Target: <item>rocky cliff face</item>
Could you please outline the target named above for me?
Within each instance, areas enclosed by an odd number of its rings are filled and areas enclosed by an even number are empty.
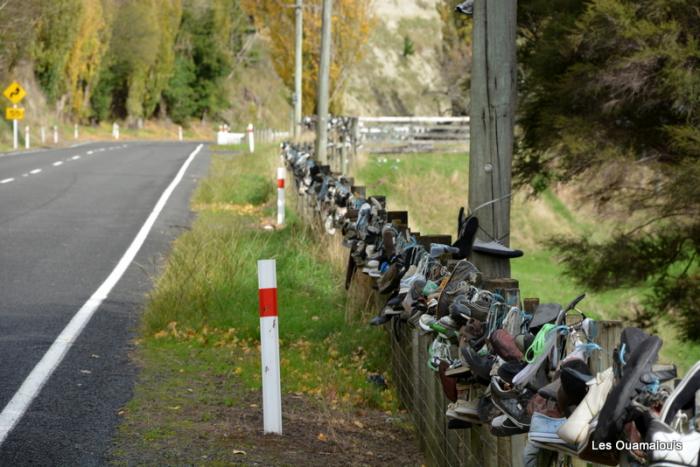
[[[373,5],[378,24],[368,44],[364,59],[356,66],[348,80],[345,104],[345,113],[355,115],[443,115],[449,110],[446,88],[439,71],[438,58],[441,35],[441,24],[436,8],[437,0],[374,0]]]

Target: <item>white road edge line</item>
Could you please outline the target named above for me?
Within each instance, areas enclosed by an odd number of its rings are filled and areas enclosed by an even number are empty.
[[[16,179],[13,178],[7,178],[0,181],[0,184],[4,184],[12,182]]]
[[[42,169],[33,169],[35,170],[31,170],[29,173],[33,175],[42,172]]]
[[[184,176],[187,169],[195,157],[203,147],[201,143],[189,156],[183,164],[175,177],[162,194],[149,216],[124,254],[107,278],[78,311],[56,339],[42,358],[35,366],[0,414],[0,446],[5,441],[7,437],[24,415],[31,404],[62,360],[96,311],[126,271],[145,241],[154,224],[173,192]]]

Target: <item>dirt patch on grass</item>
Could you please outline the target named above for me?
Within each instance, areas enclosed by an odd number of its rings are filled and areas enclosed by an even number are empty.
[[[142,373],[135,398],[122,412],[123,420],[108,460],[113,465],[261,465],[270,466],[301,465],[308,466],[421,465],[423,460],[405,414],[389,415],[381,411],[349,408],[333,408],[322,401],[300,394],[286,394],[283,398],[283,436],[263,435],[261,392],[246,388],[233,371],[220,373],[207,368],[206,360],[185,362],[182,356],[160,348],[159,365],[154,366],[153,355],[145,357],[150,361]]]
[[[403,428],[400,418],[390,417],[379,411],[332,411],[303,396],[287,395],[283,401],[285,413],[283,422],[284,436],[262,435],[262,413],[258,410],[251,412],[241,411],[238,423],[231,435],[232,444],[248,445],[244,460],[240,455],[234,460],[251,465],[421,465],[422,456],[418,450],[414,437]],[[260,400],[258,395],[249,393],[250,401],[259,406]]]

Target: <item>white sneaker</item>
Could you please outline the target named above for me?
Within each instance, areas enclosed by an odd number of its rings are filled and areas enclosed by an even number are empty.
[[[557,433],[561,439],[570,444],[579,446],[587,442],[589,436],[591,431],[591,423],[601,410],[609,393],[613,387],[614,379],[612,366],[604,371],[597,374],[595,378],[591,380],[589,390],[584,398],[564,424],[559,429]]]
[[[454,403],[453,410],[459,414],[465,416],[475,417],[473,418],[479,419],[478,408],[478,400],[468,401],[461,399],[456,399],[458,400]]]
[[[680,433],[673,430],[667,425],[659,420],[653,419],[650,423],[646,440],[657,447],[649,453],[650,466],[697,466],[700,448],[700,433],[693,431],[689,433]]]

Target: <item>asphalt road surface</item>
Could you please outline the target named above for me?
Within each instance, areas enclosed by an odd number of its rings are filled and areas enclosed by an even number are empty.
[[[72,319],[114,271],[161,198],[198,145],[186,143],[124,143],[112,142],[27,154],[0,156],[0,403],[5,419],[0,416],[0,430],[7,426],[8,402],[26,400],[28,395],[17,393],[28,377]],[[41,388],[0,446],[0,466],[37,465],[103,465],[117,423],[119,409],[130,399],[136,370],[129,358],[138,319],[152,280],[173,239],[190,223],[189,197],[208,166],[209,155],[205,146],[191,161],[135,257],[77,337],[49,378],[33,382]]]

